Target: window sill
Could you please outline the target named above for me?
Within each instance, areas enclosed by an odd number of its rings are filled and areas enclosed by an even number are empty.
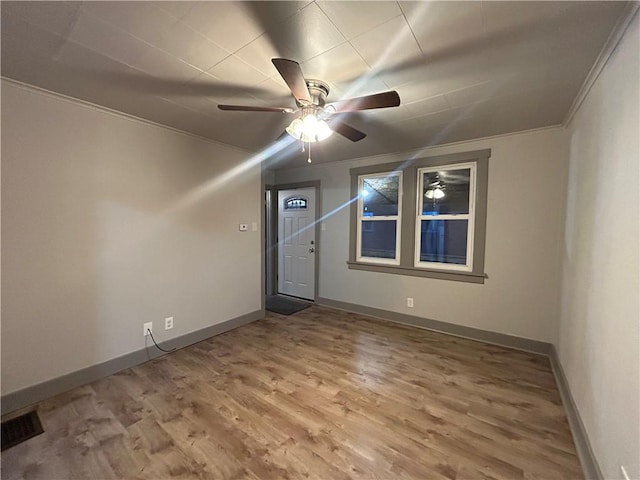
[[[487,275],[483,273],[481,274],[469,272],[452,271],[436,270],[394,265],[377,264],[351,261],[347,261],[348,269],[371,271],[381,273],[387,273],[401,275],[457,281],[470,283],[483,284]]]

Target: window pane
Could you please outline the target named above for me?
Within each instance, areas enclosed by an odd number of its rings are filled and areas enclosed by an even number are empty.
[[[434,262],[466,265],[467,238],[468,220],[421,220],[420,261],[425,262]]]
[[[469,213],[470,178],[470,168],[465,169],[434,171],[423,173],[422,210],[422,215],[451,214],[465,214]]]
[[[308,200],[304,197],[291,197],[285,201],[285,210],[306,210],[307,208]]]
[[[399,176],[384,177],[365,178],[363,182],[363,187],[361,192],[363,208],[362,216],[389,216],[398,214],[398,204]]]
[[[364,257],[381,258],[394,259],[396,252],[396,226],[397,222],[394,220],[385,220],[383,221],[362,221],[362,236],[361,255]]]

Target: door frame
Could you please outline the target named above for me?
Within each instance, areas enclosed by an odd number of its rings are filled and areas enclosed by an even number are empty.
[[[275,241],[277,233],[277,218],[274,218],[274,196],[277,204],[277,193],[275,185],[266,184],[264,188],[264,208],[265,222],[264,220],[265,229],[263,242],[264,248],[263,264],[264,268],[263,273],[264,282],[263,291],[264,296],[274,295],[277,288],[275,284],[277,266],[273,263],[277,261],[277,255],[275,251],[276,244]]]
[[[266,284],[272,288],[270,290],[267,286],[266,295],[276,295],[278,292],[278,284],[277,280],[280,249],[276,240],[280,218],[279,213],[279,208],[278,195],[280,190],[294,190],[304,188],[314,188],[316,193],[314,218],[315,226],[315,233],[314,286],[314,301],[318,299],[319,283],[319,263],[321,252],[319,240],[320,239],[321,197],[321,184],[320,180],[309,181],[283,184],[269,185],[265,186],[265,190],[271,190],[271,209],[268,214],[271,218],[267,219],[271,222],[269,229],[271,234],[266,235],[265,257],[271,257],[267,261]],[[273,267],[270,273],[268,266]]]

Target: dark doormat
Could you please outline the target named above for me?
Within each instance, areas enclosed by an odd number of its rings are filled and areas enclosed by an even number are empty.
[[[274,295],[266,297],[266,310],[283,315],[289,315],[303,310],[311,306],[312,304],[279,295]]]

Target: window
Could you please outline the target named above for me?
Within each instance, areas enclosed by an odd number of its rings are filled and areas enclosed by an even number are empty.
[[[307,208],[308,201],[306,197],[291,197],[286,199],[284,203],[285,210],[306,210]]]
[[[394,264],[399,264],[401,199],[401,172],[386,172],[379,174],[358,176],[358,224],[357,257],[358,261]]]
[[[474,162],[460,165],[418,168],[418,212],[416,216],[415,266],[423,268],[436,268],[468,271],[472,269],[471,261],[473,257],[473,235],[468,235],[473,229],[473,218],[475,175],[476,167]]]
[[[353,202],[351,209],[351,241],[348,265],[353,269],[480,283],[484,282],[484,252],[489,149],[480,151],[409,160],[405,162],[370,166],[351,169],[351,185]]]

